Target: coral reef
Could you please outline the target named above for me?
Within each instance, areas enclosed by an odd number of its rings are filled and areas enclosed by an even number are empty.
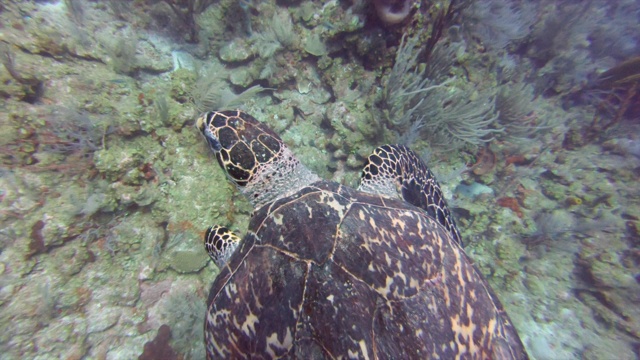
[[[322,177],[355,187],[364,161],[374,147],[399,140],[425,155],[452,206],[469,254],[494,287],[533,357],[540,358],[635,358],[638,351],[640,314],[636,311],[638,298],[640,197],[637,184],[640,149],[638,117],[639,30],[637,1],[541,2],[505,1],[354,1],[106,1],[5,1],[0,12],[0,109],[0,324],[0,353],[7,358],[81,358],[132,359],[139,356],[146,344],[184,358],[202,358],[202,318],[208,289],[219,270],[210,263],[201,243],[205,228],[216,222],[242,234],[254,209],[230,186],[191,125],[200,112],[221,107],[242,108],[272,126],[305,164]],[[385,23],[378,18],[378,11],[392,12]]]
[[[490,1],[477,1],[472,3],[463,13],[465,20],[464,24],[474,35],[480,38],[484,46],[490,47],[497,50],[503,49],[511,42],[523,39],[529,34],[531,26],[534,24],[536,15],[536,4],[524,2],[517,4],[507,0],[492,0]]]
[[[451,44],[448,48],[438,45],[432,50],[429,64],[420,66],[417,58],[424,51],[417,46],[419,39],[415,37],[407,39],[403,37],[397,52],[394,65],[388,76],[382,99],[385,114],[391,125],[410,132],[422,133],[433,147],[448,150],[456,150],[467,145],[476,146],[489,142],[505,130],[499,126],[495,97],[488,90],[484,90],[471,83],[460,82],[453,78],[445,79],[444,75],[451,69],[458,46]]]

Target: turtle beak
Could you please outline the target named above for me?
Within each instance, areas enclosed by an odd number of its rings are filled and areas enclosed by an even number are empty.
[[[221,144],[219,140],[213,133],[210,128],[210,127],[206,126],[202,131],[202,132],[210,147],[214,152],[219,152],[222,148]]]
[[[203,133],[204,128],[206,125],[206,114],[202,114],[196,121],[195,125],[198,130]]]
[[[207,121],[207,114],[203,114],[202,116],[198,118],[196,122],[196,126],[203,135],[207,141],[212,151],[216,152],[220,151],[222,147],[220,142],[218,138],[213,133],[210,126],[208,126]]]

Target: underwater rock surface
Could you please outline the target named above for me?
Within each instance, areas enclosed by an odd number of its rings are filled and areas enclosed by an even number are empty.
[[[636,359],[640,340],[640,273],[639,102],[638,90],[640,26],[634,17],[640,9],[636,1],[557,2],[473,1],[461,8],[458,1],[414,1],[395,25],[380,20],[373,2],[301,1],[203,1],[190,13],[185,1],[138,2],[69,0],[61,1],[12,1],[0,5],[0,134],[0,325],[0,354],[7,359],[85,358],[134,359],[145,352],[145,345],[171,348],[182,359],[204,359],[202,325],[208,288],[219,271],[207,258],[201,239],[207,227],[217,223],[244,234],[253,208],[228,182],[192,125],[199,113],[208,109],[242,108],[275,129],[303,162],[321,177],[356,187],[364,161],[374,147],[387,143],[405,143],[421,154],[443,185],[469,254],[493,287],[513,321],[531,357],[538,359]]]

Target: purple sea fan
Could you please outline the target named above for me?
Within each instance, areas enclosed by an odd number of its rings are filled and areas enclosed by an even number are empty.
[[[464,14],[466,25],[473,35],[481,39],[484,45],[496,50],[500,50],[506,47],[510,42],[522,39],[529,34],[537,16],[537,6],[533,3],[524,2],[518,5],[506,0],[473,1],[472,5],[465,9]]]
[[[68,155],[73,153],[85,155],[88,155],[99,149],[102,136],[104,131],[99,124],[86,113],[66,108],[59,108],[46,120],[46,127],[38,132],[38,140],[42,150],[50,152]]]

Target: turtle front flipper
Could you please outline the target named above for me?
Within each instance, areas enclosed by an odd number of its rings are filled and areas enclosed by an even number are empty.
[[[385,145],[375,149],[369,157],[362,174],[361,183],[358,190],[365,192],[399,198],[426,211],[428,215],[435,219],[449,231],[455,241],[462,245],[461,237],[454,220],[446,204],[442,191],[433,174],[415,152],[402,145]]]
[[[216,225],[209,228],[205,233],[204,240],[205,247],[209,255],[216,265],[220,268],[224,267],[239,244],[241,239],[226,227]]]

